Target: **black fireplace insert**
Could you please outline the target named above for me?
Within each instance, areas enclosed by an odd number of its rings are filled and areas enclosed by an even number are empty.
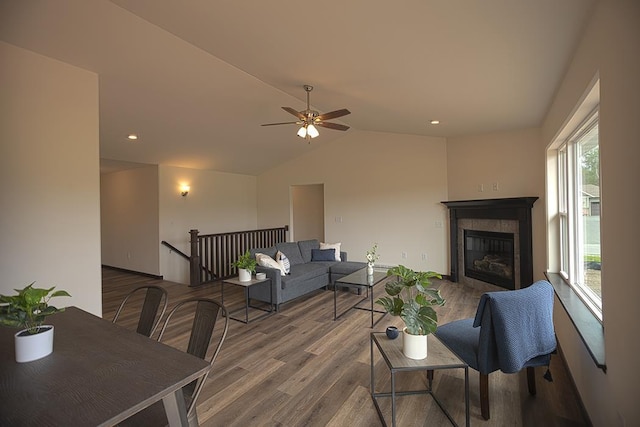
[[[464,272],[465,276],[476,279],[503,287],[507,289],[515,289],[514,268],[514,233],[490,232],[464,229]]]

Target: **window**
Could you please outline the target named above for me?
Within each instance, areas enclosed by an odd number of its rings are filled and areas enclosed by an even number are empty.
[[[602,263],[600,247],[600,172],[598,126],[598,114],[596,110],[557,147],[557,182],[560,260],[560,273],[593,312],[602,320],[601,277],[600,273]]]

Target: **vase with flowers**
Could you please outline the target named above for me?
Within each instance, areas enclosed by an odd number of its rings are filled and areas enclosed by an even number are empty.
[[[376,242],[371,249],[366,252],[367,266],[367,272],[368,276],[373,274],[373,269],[375,265],[375,262],[379,259],[379,255],[377,253],[378,244]]]

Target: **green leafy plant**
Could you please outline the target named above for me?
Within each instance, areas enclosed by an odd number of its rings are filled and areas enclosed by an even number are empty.
[[[14,289],[19,294],[10,296],[4,295],[0,295],[0,325],[25,329],[32,334],[38,333],[41,326],[46,316],[64,311],[64,308],[59,309],[48,304],[52,297],[71,296],[66,291],[62,290],[54,291],[55,287],[47,289],[33,288],[34,282],[20,290]]]
[[[376,303],[382,305],[389,314],[401,317],[405,324],[408,332],[413,335],[427,335],[434,332],[437,328],[437,315],[432,306],[443,306],[445,302],[438,289],[428,289],[431,284],[430,278],[442,278],[440,274],[431,271],[423,272],[416,272],[402,265],[399,265],[388,270],[387,276],[396,276],[397,280],[389,282],[385,285],[386,292],[389,296],[379,298]]]
[[[257,263],[255,259],[251,255],[248,250],[238,258],[238,260],[232,263],[232,267],[240,268],[249,270],[250,272],[255,273]]]

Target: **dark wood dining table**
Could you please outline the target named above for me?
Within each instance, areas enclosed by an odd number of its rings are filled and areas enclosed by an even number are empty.
[[[109,426],[114,425],[156,402],[163,401],[170,426],[188,426],[182,388],[211,368],[206,361],[136,333],[75,307],[69,307],[63,312],[47,317],[45,323],[54,325],[54,352],[47,357],[27,363],[16,363],[14,353],[14,339],[15,329],[0,327],[0,426]]]

